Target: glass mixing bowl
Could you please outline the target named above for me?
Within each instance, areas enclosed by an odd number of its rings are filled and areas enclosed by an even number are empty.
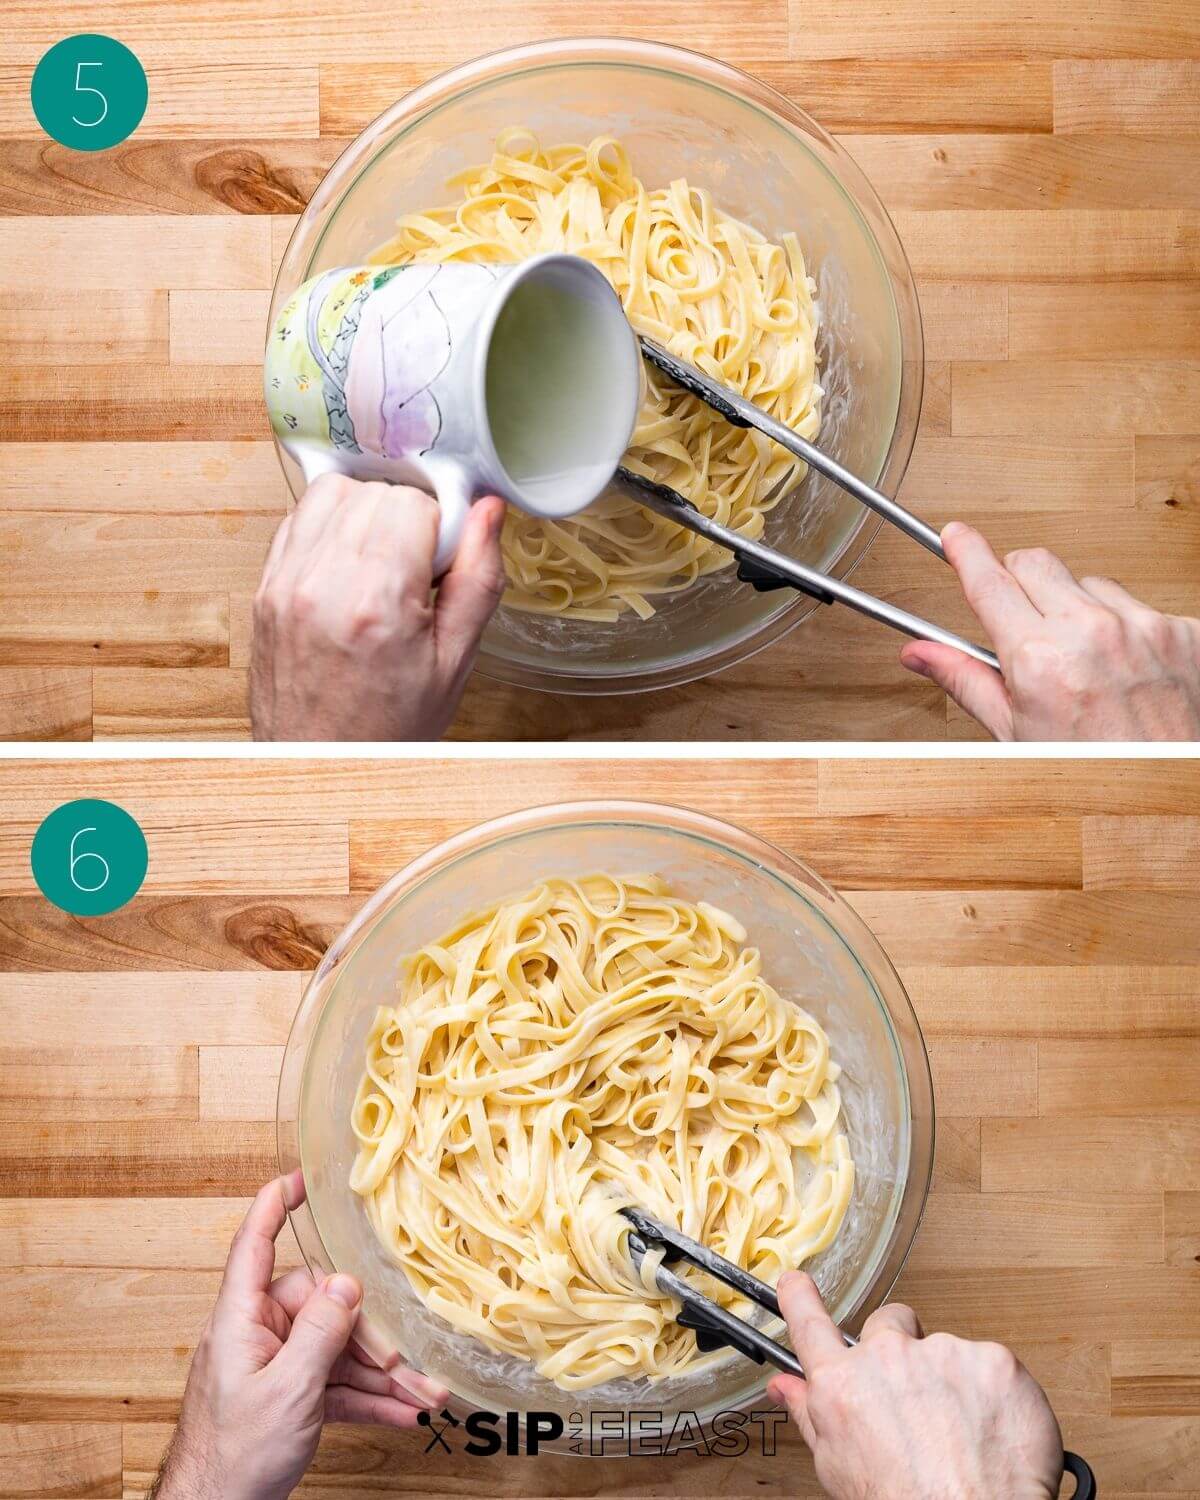
[[[287,1044],[279,1086],[278,1129],[282,1171],[303,1167],[308,1201],[291,1217],[301,1250],[313,1274],[352,1272],[364,1286],[364,1311],[376,1334],[453,1392],[457,1410],[577,1413],[646,1411],[689,1412],[706,1424],[716,1413],[760,1404],[769,1370],[731,1352],[710,1365],[660,1382],[624,1379],[568,1394],[537,1374],[529,1362],[493,1352],[430,1313],[377,1239],[361,1201],[347,1185],[356,1147],[349,1117],[364,1064],[365,1037],[378,1005],[395,1002],[401,958],[443,932],[465,913],[519,894],[542,878],[595,872],[659,874],[687,899],[710,901],[741,919],[763,956],[765,974],[785,998],[802,1004],[824,1026],[840,1065],[844,1122],[857,1169],[853,1201],[834,1245],[809,1263],[834,1317],[851,1332],[886,1298],[904,1263],[923,1211],[932,1166],[934,1129],[931,1077],[921,1032],[901,982],[877,941],[850,907],[804,865],[747,832],[692,811],[650,803],[609,801],[548,806],[510,815],[456,836],[411,863],[377,892],[329,947],[306,990]]]
[[[894,496],[910,457],[920,409],[923,369],[920,312],[908,263],[890,220],[860,169],[819,125],[782,95],[731,66],[683,49],[638,41],[574,40],[511,48],[459,67],[414,90],[372,123],[333,164],[298,223],[278,272],[268,327],[298,284],[326,269],[357,263],[392,234],[397,215],[448,201],[447,177],[490,156],[496,133],[514,123],[530,127],[547,144],[587,140],[599,133],[614,133],[628,146],[634,170],[649,187],[683,176],[711,191],[718,206],[772,238],[794,230],[818,289],[821,317],[817,354],[825,397],[818,443],[850,469]],[[621,693],[679,684],[728,666],[777,639],[816,609],[814,601],[787,590],[758,594],[729,567],[661,600],[648,622],[629,614],[610,624],[565,621],[501,608],[487,633],[478,666],[485,675],[522,686],[572,693]],[[766,540],[811,566],[844,578],[860,559],[882,523],[822,476],[811,474],[767,516]],[[280,454],[294,494],[304,488],[299,470]]]

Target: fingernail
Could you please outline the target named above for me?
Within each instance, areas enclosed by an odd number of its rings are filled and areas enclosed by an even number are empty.
[[[943,543],[954,540],[959,534],[967,530],[966,524],[955,521],[953,521],[945,525],[941,532],[941,539]]]
[[[394,1384],[411,1397],[415,1396],[430,1409],[435,1409],[445,1404],[449,1397],[449,1390],[428,1379],[413,1372],[409,1377],[407,1384],[394,1380]]]
[[[302,1172],[298,1169],[283,1179],[283,1193],[285,1205],[289,1211],[294,1211],[304,1201],[305,1190]]]
[[[357,1306],[360,1299],[360,1294],[358,1284],[352,1277],[338,1274],[331,1278],[326,1284],[324,1289],[326,1294],[347,1308],[351,1310]]]
[[[915,674],[928,679],[931,675],[927,664],[921,658],[909,659],[902,655],[901,662],[906,669]]]

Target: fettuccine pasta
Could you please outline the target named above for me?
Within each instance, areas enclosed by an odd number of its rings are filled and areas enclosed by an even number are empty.
[[[490,161],[450,179],[461,201],[400,218],[396,234],[369,258],[378,264],[457,260],[515,262],[546,251],[570,251],[598,265],[617,291],[633,327],[751,399],[804,437],[817,436],[822,392],[817,380],[815,291],[793,234],[776,244],[716,208],[709,193],[681,179],[651,191],[634,175],[625,149],[612,136],[544,150],[527,129],[503,131]],[[510,510],[503,534],[508,606],[525,611],[608,622],[629,610],[648,618],[654,596],[685,590],[700,576],[730,565],[730,552],[613,493],[576,518],[551,522]],[[647,365],[644,397],[626,466],[681,491],[706,514],[752,539],[763,534],[765,512],[792,489],[805,466],[757,432],[736,428]]]
[[[359,1148],[350,1181],[381,1241],[431,1311],[493,1349],[521,1356],[565,1390],[586,1387],[619,1376],[659,1378],[704,1358],[653,1282],[652,1255],[638,1278],[625,1248],[624,1204],[636,1204],[771,1282],[833,1242],[849,1204],[855,1171],[840,1119],[839,1071],[820,1025],[763,980],[760,957],[736,919],[710,905],[679,899],[657,877],[554,879],[468,919],[405,961],[397,1003],[379,1008],[366,1041],[366,1066],[351,1116]],[[743,1315],[747,1308],[727,1287],[704,1278],[706,1293]]]

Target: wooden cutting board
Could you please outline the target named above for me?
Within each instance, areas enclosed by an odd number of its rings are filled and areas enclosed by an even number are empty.
[[[40,133],[29,106],[28,76],[48,45],[95,22],[87,0],[7,0],[0,21],[0,621],[0,735],[16,738],[244,737],[250,598],[287,498],[266,431],[257,367],[274,265],[307,198],[344,144],[413,84],[474,54],[523,40],[585,34],[600,24],[586,5],[488,0],[469,14],[443,0],[395,8],[354,0],[329,8],[298,0],[154,0],[115,11],[111,27],[147,66],[151,100],[143,125],[123,146],[91,155],[67,152]],[[663,0],[651,9],[617,0],[599,29],[699,47],[763,76],[834,131],[880,191],[912,260],[925,313],[928,378],[922,428],[902,499],[936,524],[957,516],[979,523],[999,549],[1048,544],[1081,573],[1115,574],[1162,609],[1200,613],[1200,14],[1193,0],[1002,0],[980,7],[935,0],[761,0]],[[935,687],[898,669],[898,637],[840,610],[823,610],[790,639],[716,679],[649,696],[591,700],[526,694],[475,678],[451,733],[462,739],[936,739],[977,734]],[[863,586],[961,631],[972,622],[946,572],[912,543],[884,536],[857,575]]]
[[[843,891],[880,939],[905,981],[931,1049],[938,1115],[934,1193],[900,1290],[928,1327],[1010,1342],[1049,1391],[1070,1445],[1094,1463],[1105,1500],[1200,1494],[1200,1017],[1200,765],[1097,762],[497,762],[486,769],[464,762],[11,762],[0,765],[0,1496],[139,1495],[158,1463],[230,1237],[256,1187],[275,1172],[274,1082],[302,984],[330,939],[384,877],[445,835],[514,808],[581,796],[669,797],[742,824],[806,860]],[[777,1456],[639,1463],[422,1455],[425,1438],[343,1428],[329,1431],[303,1495],[814,1495],[811,1466],[795,1438]],[[39,821],[60,801],[91,794],[120,801],[147,829],[151,867],[143,895],[108,918],[73,921],[45,903],[30,885],[27,845]],[[281,1259],[297,1260],[289,1231]]]

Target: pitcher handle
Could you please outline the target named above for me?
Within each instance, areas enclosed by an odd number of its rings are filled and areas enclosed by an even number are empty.
[[[471,477],[454,460],[440,458],[424,462],[433,485],[439,508],[439,526],[437,544],[433,562],[433,578],[438,578],[448,569],[458,549],[467,515],[474,497]]]
[[[338,450],[330,445],[312,442],[284,444],[285,450],[298,464],[302,473],[306,490],[318,478],[325,473],[345,473]]]
[[[448,569],[457,551],[468,512],[474,496],[472,479],[456,461],[445,458],[421,461],[437,499],[439,510],[439,528],[432,572],[435,580]],[[323,474],[332,472],[347,473],[337,449],[322,444],[296,444],[289,446],[289,451],[301,468],[306,487]]]

